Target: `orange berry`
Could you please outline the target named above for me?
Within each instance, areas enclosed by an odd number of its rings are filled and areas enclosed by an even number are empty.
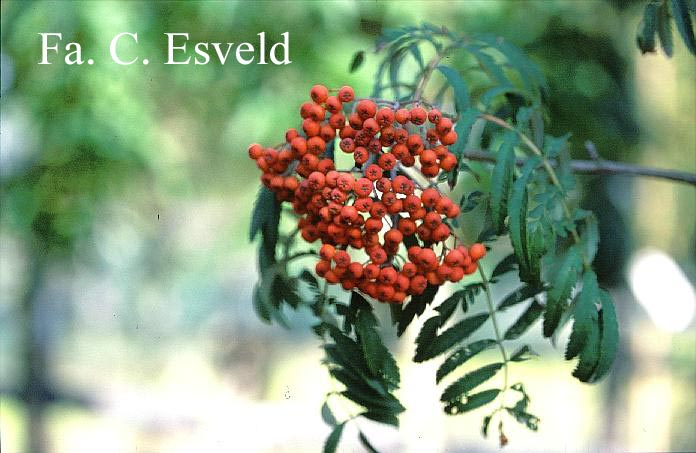
[[[469,249],[469,254],[471,257],[473,261],[477,261],[484,257],[486,254],[486,248],[481,243],[477,243],[472,245]]]
[[[354,90],[349,86],[344,86],[339,90],[338,95],[338,97],[341,102],[346,103],[353,101],[354,97]]]
[[[321,85],[314,85],[310,91],[310,95],[314,102],[318,103],[322,103],[326,101],[328,97],[328,90],[325,86]]]

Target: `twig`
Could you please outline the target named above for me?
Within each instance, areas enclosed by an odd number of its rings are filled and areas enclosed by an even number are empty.
[[[663,169],[648,167],[632,164],[616,162],[602,159],[596,160],[572,160],[570,163],[571,170],[576,174],[615,175],[642,176],[668,180],[696,186],[696,174],[683,171]],[[496,155],[487,151],[475,149],[467,149],[462,154],[463,157],[470,160],[496,163]],[[522,166],[526,160],[525,158],[520,158],[516,162],[517,166]],[[551,163],[554,167],[558,165],[554,160],[550,160]]]

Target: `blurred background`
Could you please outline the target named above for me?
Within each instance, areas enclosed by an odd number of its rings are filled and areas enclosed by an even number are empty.
[[[265,325],[255,317],[250,296],[257,276],[254,244],[248,243],[248,223],[260,176],[245,152],[249,142],[277,144],[286,128],[296,126],[296,112],[314,82],[369,91],[377,59],[368,53],[365,66],[352,75],[347,70],[354,51],[368,49],[382,28],[428,21],[465,32],[493,32],[524,48],[542,68],[550,84],[550,134],[573,133],[573,155],[588,158],[583,143],[592,139],[603,158],[696,172],[696,60],[675,35],[675,56],[640,55],[634,39],[645,1],[540,1],[390,2],[2,2],[0,202],[0,438],[3,453],[50,452],[319,451],[329,431],[318,414],[325,392],[331,389],[319,345],[308,329],[310,318],[302,313],[291,315],[292,329]],[[601,221],[601,248],[596,262],[602,285],[613,293],[619,311],[622,345],[612,375],[597,386],[582,385],[570,376],[574,364],[562,361],[563,346],[553,347],[534,329],[524,337],[543,357],[514,366],[512,379],[524,381],[532,399],[530,411],[542,418],[538,434],[506,422],[511,451],[696,451],[696,331],[694,324],[696,265],[696,191],[693,187],[642,178],[581,176],[582,205],[595,210]],[[495,451],[498,441],[479,437],[481,412],[448,418],[442,413],[433,376],[437,364],[413,365],[411,344],[419,326],[415,323],[398,343],[391,329],[384,330],[403,369],[400,396],[406,407],[400,431],[361,421],[360,425],[376,447],[388,451]],[[255,42],[261,30],[273,41],[289,30],[291,65],[166,66],[166,32],[189,32],[192,41]],[[95,65],[68,66],[54,53],[51,66],[40,66],[40,32],[63,32],[63,43],[78,41]],[[109,40],[124,31],[139,33],[138,53],[149,57],[150,65],[118,66],[108,61]],[[345,433],[340,451],[362,451],[352,426]],[[496,286],[496,297],[504,296],[516,284],[511,279]],[[508,250],[499,250],[486,260],[490,266]]]

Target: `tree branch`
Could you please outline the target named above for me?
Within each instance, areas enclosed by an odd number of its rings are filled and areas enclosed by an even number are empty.
[[[644,176],[684,183],[694,186],[696,186],[696,174],[688,172],[673,170],[661,169],[599,159],[595,160],[571,160],[571,168],[574,173],[581,174],[610,175]],[[462,157],[471,160],[496,163],[496,158],[495,154],[482,150],[470,149],[463,152]],[[522,166],[527,159],[520,158],[516,160],[518,166]],[[554,166],[555,162],[551,161]]]

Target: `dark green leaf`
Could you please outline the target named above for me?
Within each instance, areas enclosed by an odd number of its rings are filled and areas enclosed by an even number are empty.
[[[599,232],[597,218],[593,215],[588,215],[584,220],[583,227],[580,233],[584,251],[584,256],[589,263],[593,262],[598,249],[599,237]]]
[[[484,339],[472,343],[453,352],[442,364],[438,369],[436,375],[436,382],[438,383],[446,376],[472,357],[484,350],[489,348],[496,344],[495,340],[489,339]]]
[[[471,211],[475,209],[479,204],[484,195],[482,191],[475,191],[466,196],[462,196],[460,202],[461,212],[466,213]]]
[[[440,315],[440,325],[444,325],[451,316],[455,311],[458,305],[464,297],[466,290],[458,290],[437,306],[435,309]]]
[[[493,363],[480,368],[465,375],[446,388],[441,397],[441,401],[446,402],[454,402],[459,401],[471,390],[494,376],[503,365],[503,363]]]
[[[656,46],[655,37],[658,19],[658,9],[659,5],[651,1],[645,6],[641,26],[637,38],[637,43],[639,48],[643,54],[650,52],[655,52]]]
[[[514,253],[507,256],[497,264],[492,273],[491,279],[494,279],[509,272],[513,271],[517,269],[517,259]]]
[[[250,228],[250,241],[253,241],[259,232],[262,234],[262,242],[259,251],[259,266],[263,270],[275,263],[275,251],[278,240],[278,229],[280,218],[280,212],[281,206],[275,196],[276,195],[264,186],[262,186],[257,197],[253,210]]]
[[[524,425],[529,429],[533,431],[538,431],[539,418],[527,412],[516,407],[506,407],[506,410],[512,415],[515,420]]]
[[[601,331],[600,350],[600,356],[599,361],[594,371],[593,382],[599,381],[610,369],[617,353],[619,341],[619,333],[617,320],[614,305],[610,295],[606,291],[600,290],[599,295],[601,303],[601,310],[599,314],[599,319]]]
[[[379,334],[375,328],[377,321],[373,314],[369,311],[363,309],[358,312],[355,327],[363,353],[369,369],[373,376],[379,377],[385,380],[385,381],[391,389],[398,387],[400,377],[398,367],[392,355],[383,343]]]
[[[540,293],[543,289],[543,287],[530,285],[527,284],[520,287],[516,290],[506,296],[497,307],[497,310],[501,311],[520,303],[531,298]]]
[[[504,340],[513,340],[518,338],[527,331],[532,324],[540,317],[545,308],[534,299],[525,312],[520,317],[506,332],[504,336]]]
[[[451,327],[435,337],[427,343],[423,341],[419,343],[420,349],[417,348],[414,361],[419,362],[431,359],[445,352],[458,343],[464,340],[481,326],[488,318],[488,314],[479,314],[465,319]]]
[[[515,167],[515,157],[514,148],[518,141],[518,135],[513,131],[506,131],[504,140],[496,156],[496,163],[492,172],[490,201],[492,220],[498,235],[503,234],[505,227],[505,218],[507,214],[507,204],[513,180],[513,171]]]
[[[672,14],[676,24],[677,29],[681,36],[684,43],[692,54],[696,55],[696,40],[689,11],[689,6],[686,0],[671,0],[672,10]]]
[[[572,374],[582,382],[588,382],[592,376],[600,357],[600,340],[599,325],[593,322],[590,326],[590,330],[583,347],[579,354],[579,360],[577,366]]]
[[[576,247],[572,247],[567,252],[560,264],[553,265],[557,270],[550,289],[547,293],[546,305],[543,326],[543,333],[545,337],[550,337],[557,330],[562,315],[567,305],[567,301],[577,280],[577,274],[582,265],[580,255]]]
[[[483,406],[491,402],[496,399],[500,392],[500,389],[491,389],[467,396],[465,402],[457,401],[450,401],[445,407],[445,412],[450,415],[465,413]]]
[[[323,452],[326,453],[335,453],[342,434],[345,422],[335,426],[330,435],[325,442]]]
[[[666,3],[662,3],[659,8],[657,29],[661,47],[667,57],[671,57],[673,54],[673,43],[671,19],[668,7]]]
[[[337,421],[330,408],[329,407],[327,402],[325,401],[322,406],[321,409],[321,413],[322,419],[326,424],[330,426],[334,426],[337,425]]]
[[[511,355],[510,361],[515,362],[520,362],[528,360],[534,357],[538,357],[538,354],[534,351],[528,345],[524,345]]]
[[[365,57],[365,51],[361,50],[357,52],[356,52],[353,57],[349,68],[349,73],[352,73],[359,69],[362,65],[364,61]]]
[[[510,239],[519,263],[520,277],[521,281],[528,281],[533,280],[530,274],[529,257],[527,241],[528,184],[539,162],[538,158],[530,158],[523,167],[521,176],[514,182],[508,206]]]
[[[388,411],[383,411],[371,409],[361,414],[364,417],[381,423],[388,424],[393,426],[398,427],[399,425],[398,417],[392,412]]]
[[[397,335],[401,336],[405,330],[415,317],[415,316],[423,313],[427,304],[431,303],[440,287],[439,285],[428,285],[425,290],[421,295],[412,296],[410,301],[404,307],[400,314],[397,327]]]
[[[493,416],[489,415],[484,417],[482,422],[481,433],[484,438],[487,438],[488,434],[489,427],[492,417]]]
[[[437,335],[437,330],[442,326],[441,318],[439,315],[430,318],[425,321],[415,341],[416,343],[416,350],[415,352],[414,361],[419,362],[423,360]]]
[[[596,322],[597,314],[595,303],[599,301],[599,289],[597,285],[597,278],[595,274],[592,270],[586,270],[583,276],[583,286],[578,298],[574,313],[574,322],[565,356],[568,360],[578,355],[583,349],[588,338],[592,332],[592,325]]]
[[[306,283],[312,288],[315,290],[319,290],[319,285],[317,280],[311,272],[310,272],[306,269],[304,269],[299,276],[300,279]]]
[[[469,99],[469,91],[466,83],[459,73],[451,67],[440,65],[436,67],[446,78],[453,89],[454,93],[455,105],[456,111],[460,114],[468,109],[470,100]]]
[[[379,453],[377,449],[371,444],[365,435],[362,431],[359,431],[359,440],[368,453]]]

